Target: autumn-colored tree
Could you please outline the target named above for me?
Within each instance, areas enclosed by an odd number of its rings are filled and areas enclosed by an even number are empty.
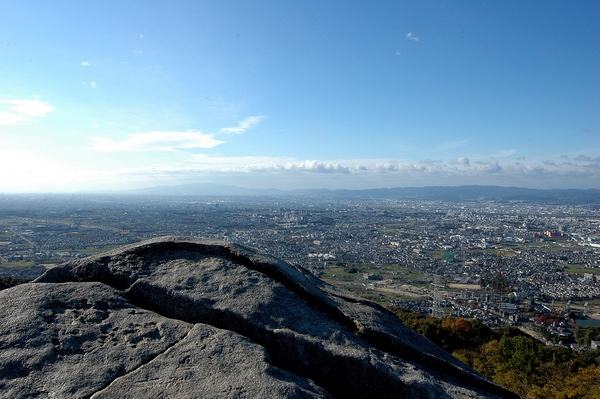
[[[577,372],[569,373],[562,378],[555,378],[549,381],[543,386],[534,385],[527,394],[527,398],[534,399],[553,399],[557,398],[572,399],[595,399],[600,398],[600,367],[594,365],[580,369]]]
[[[600,398],[600,351],[591,351],[580,354],[563,347],[549,347],[515,329],[503,329],[491,330],[481,323],[461,318],[440,320],[432,317],[427,317],[403,310],[393,309],[406,324],[427,337],[465,363],[499,384],[529,399],[583,399]],[[589,331],[590,335],[596,331]]]

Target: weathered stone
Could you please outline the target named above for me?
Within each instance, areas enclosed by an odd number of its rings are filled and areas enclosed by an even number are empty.
[[[105,254],[69,263],[50,270],[30,286],[53,283],[83,284],[94,281],[105,284],[105,289],[115,295],[120,291],[141,311],[179,320],[182,326],[196,325],[188,335],[165,352],[122,370],[104,390],[90,389],[99,397],[123,397],[129,392],[130,397],[327,397],[391,398],[396,397],[438,398],[449,397],[518,397],[512,393],[494,384],[404,325],[392,314],[379,306],[324,283],[304,270],[241,246],[224,242],[189,238],[165,237],[130,246]],[[47,391],[48,376],[42,374],[32,377],[31,385]],[[2,378],[4,384],[11,383],[11,376]]]
[[[192,328],[191,324],[167,318],[130,304],[123,293],[103,284],[90,283],[40,284],[23,284],[0,292],[0,396],[12,398],[23,397],[89,397],[96,391],[102,389],[117,377],[128,373],[155,357],[177,342]]]
[[[173,398],[196,397],[222,399],[227,398],[330,398],[329,394],[311,381],[273,366],[265,349],[238,334],[197,323],[186,338],[152,361],[129,374],[117,379],[105,389],[92,396],[93,399],[134,398]]]

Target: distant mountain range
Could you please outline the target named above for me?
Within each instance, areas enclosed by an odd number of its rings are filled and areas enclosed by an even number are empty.
[[[485,200],[538,202],[560,204],[600,204],[600,189],[551,189],[547,190],[512,187],[470,185],[466,186],[446,186],[408,187],[350,190],[309,189],[287,191],[275,189],[251,189],[233,186],[216,184],[186,184],[188,185],[162,186],[133,190],[121,191],[120,194],[139,195],[181,196],[316,196],[342,198],[395,198],[433,200],[460,201]]]

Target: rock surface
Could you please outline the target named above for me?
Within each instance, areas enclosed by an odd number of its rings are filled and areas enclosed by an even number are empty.
[[[178,237],[163,237],[70,263],[50,270],[34,282],[0,291],[0,397],[155,398],[404,398],[442,398],[519,397],[486,379],[401,323],[397,317],[379,306],[323,282],[304,270],[242,246],[220,241]]]

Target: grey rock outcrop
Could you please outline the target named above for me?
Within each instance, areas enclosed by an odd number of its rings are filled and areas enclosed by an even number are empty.
[[[397,317],[379,306],[323,282],[304,270],[245,247],[221,241],[176,237],[163,237],[70,263],[50,270],[35,281],[0,292],[0,397],[155,398],[404,398],[442,398],[519,397],[486,379],[401,323]]]

